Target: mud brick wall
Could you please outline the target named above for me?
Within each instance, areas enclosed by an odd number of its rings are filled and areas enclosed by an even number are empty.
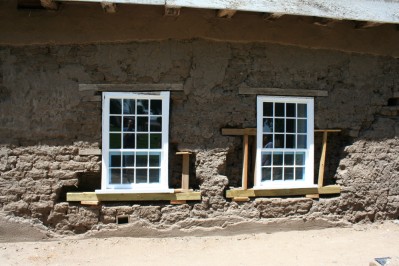
[[[143,42],[120,44],[50,46],[0,47],[0,210],[19,216],[36,219],[53,230],[63,233],[80,233],[114,223],[117,215],[129,215],[131,221],[140,221],[159,228],[219,225],[226,221],[249,221],[287,217],[318,218],[356,222],[399,218],[399,119],[397,106],[388,106],[388,102],[399,89],[399,60],[393,58],[266,44],[241,44],[193,40],[184,41]],[[181,157],[173,157],[173,150],[188,149],[194,152],[191,164],[191,186],[201,190],[203,200],[175,207],[165,202],[119,203],[102,203],[98,206],[90,207],[65,202],[65,192],[90,189],[91,179],[95,184],[100,178],[100,156],[79,156],[80,149],[101,147],[101,103],[82,100],[77,88],[80,83],[183,83],[184,92],[172,92],[170,117],[171,173],[171,187],[176,186]],[[240,86],[297,89],[316,89],[328,91],[329,97],[315,98],[315,128],[342,128],[343,132],[330,138],[327,163],[329,182],[342,185],[342,193],[339,197],[323,198],[318,201],[302,198],[257,199],[244,203],[231,202],[224,197],[224,190],[230,186],[240,186],[242,146],[240,137],[221,136],[220,128],[225,127],[256,127],[256,97],[237,94]],[[318,158],[320,136],[316,136],[316,163]]]

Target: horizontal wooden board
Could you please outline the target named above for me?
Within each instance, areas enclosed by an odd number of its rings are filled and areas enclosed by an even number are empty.
[[[256,128],[246,128],[242,129],[234,128],[222,128],[222,135],[250,135],[255,136],[256,134]]]
[[[171,193],[126,193],[114,194],[116,193],[108,194],[97,194],[94,192],[71,192],[67,194],[67,201],[156,201],[165,200],[169,201],[174,200],[201,200],[201,192],[193,192]]]
[[[163,84],[79,84],[79,91],[83,92],[84,91],[121,91],[141,92],[154,91],[183,91],[183,84],[167,84],[161,83]]]
[[[328,96],[328,91],[324,90],[312,90],[292,89],[270,88],[258,88],[242,87],[244,88],[239,88],[239,94],[256,95],[260,95],[281,96],[301,96],[320,97],[324,97]]]
[[[340,186],[336,185],[331,186],[327,186],[319,188],[315,187],[309,188],[303,188],[281,189],[252,189],[244,190],[240,189],[234,190],[226,190],[226,198],[249,197],[270,197],[293,196],[299,196],[303,195],[303,196],[311,194],[340,194]]]

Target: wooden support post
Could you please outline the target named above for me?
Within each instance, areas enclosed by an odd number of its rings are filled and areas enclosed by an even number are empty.
[[[245,134],[243,140],[243,162],[242,181],[242,187],[243,189],[247,189],[248,185],[247,186],[248,170],[248,136],[249,135]]]
[[[318,182],[318,186],[319,188],[323,186],[324,178],[325,163],[327,144],[327,136],[328,132],[324,130],[323,135],[322,151],[321,155],[319,169]]]
[[[186,192],[189,191],[189,154],[190,156],[191,152],[178,152],[175,154],[180,155],[182,155],[183,159],[182,164],[182,180],[181,184],[182,192]]]

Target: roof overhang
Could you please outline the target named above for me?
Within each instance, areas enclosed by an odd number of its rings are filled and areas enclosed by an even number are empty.
[[[202,0],[198,1],[190,0],[111,0],[107,1],[97,0],[40,0],[44,2],[95,2],[102,3],[107,2],[112,3],[133,4],[156,5],[163,5],[167,7],[177,8],[181,7],[210,9],[239,11],[262,12],[266,13],[308,16],[312,16],[326,18],[342,20],[351,20],[366,21],[382,23],[399,23],[399,0],[302,0],[232,0]]]

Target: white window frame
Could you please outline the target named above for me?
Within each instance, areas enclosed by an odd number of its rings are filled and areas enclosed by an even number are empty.
[[[274,96],[257,96],[257,139],[256,162],[255,180],[254,189],[301,188],[317,187],[314,183],[314,99],[310,97],[296,97]],[[264,147],[263,138],[263,102],[307,104],[307,117],[306,148],[302,149],[297,148],[275,148],[274,144],[272,149]],[[305,152],[305,161],[304,168],[305,166],[304,178],[301,180],[288,180],[262,181],[262,151],[265,152],[275,151],[280,152]],[[283,162],[282,169],[284,173],[284,168],[288,168]],[[284,130],[284,136],[286,136],[286,127]],[[275,119],[275,113],[273,113],[273,119]],[[287,119],[285,115],[283,119]],[[297,133],[297,127],[295,131]]]
[[[170,91],[163,91],[159,92],[103,92],[102,97],[102,173],[102,177],[101,190],[96,190],[96,193],[150,193],[163,192],[172,193],[173,189],[168,189],[168,167],[169,139],[169,115],[170,95]],[[110,149],[110,132],[109,128],[110,122],[110,98],[123,99],[139,99],[150,100],[155,99],[162,100],[162,118],[161,135],[161,149],[152,149],[148,147],[147,149],[140,149],[136,147],[132,149],[123,148],[123,146],[119,149]],[[153,151],[161,153],[160,166],[160,172],[159,183],[140,183],[118,184],[110,184],[110,152],[149,152]],[[122,122],[124,114],[122,110],[121,118]],[[150,168],[148,161],[146,170]],[[123,134],[123,128],[121,125],[121,134]],[[120,168],[125,169],[121,164]],[[137,119],[137,112],[136,114],[136,121]],[[150,131],[149,129],[147,135]]]

